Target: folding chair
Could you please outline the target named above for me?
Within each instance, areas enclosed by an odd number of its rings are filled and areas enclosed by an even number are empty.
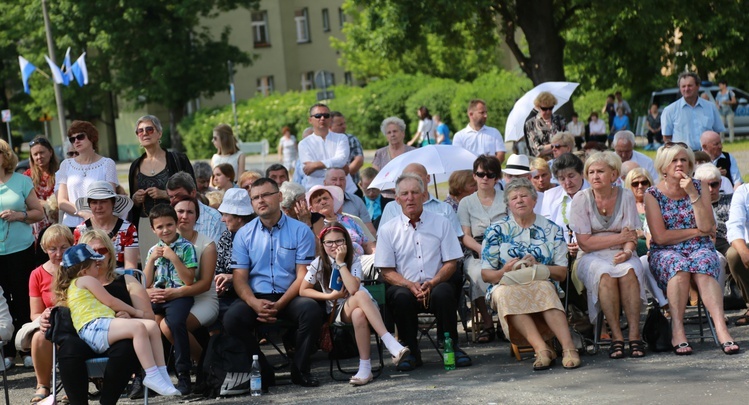
[[[376,280],[362,280],[363,285],[377,302],[381,312],[385,304],[385,284],[381,283]],[[379,365],[371,370],[375,379],[381,374],[384,368],[383,345],[379,336],[370,327],[370,331],[374,334],[377,348],[377,352],[379,359]],[[352,375],[356,374],[357,370],[344,370],[341,366],[340,359],[329,356],[330,365],[329,368],[331,378],[337,381],[346,381],[348,378],[339,378],[335,375],[333,365],[335,363],[339,372],[345,375]],[[352,334],[354,333],[353,324],[347,323],[348,324],[333,323],[330,328],[342,328]]]
[[[5,400],[6,405],[10,405],[9,396],[8,382],[7,377],[7,372],[4,366],[2,371],[3,379],[3,384],[4,388]],[[4,359],[5,358],[4,353],[4,345],[9,342],[6,342],[0,340],[0,359]]]
[[[687,338],[694,337],[698,337],[703,344],[706,339],[710,338],[706,336],[705,337],[704,328],[705,319],[709,329],[715,344],[720,347],[720,343],[717,336],[712,319],[709,312],[702,301],[701,296],[698,291],[697,311],[697,315],[687,318],[686,315],[684,321],[686,325],[688,320],[697,319],[697,323],[699,326],[699,332],[686,332],[685,334]],[[704,313],[704,321],[703,318],[703,311]]]
[[[297,325],[291,321],[283,319],[278,319],[274,324],[265,324],[259,325],[256,329],[256,336],[257,340],[266,339],[278,353],[282,357],[282,362],[276,365],[273,365],[274,370],[277,371],[283,369],[291,364],[290,355],[285,351],[286,347],[283,351],[271,338],[271,335],[275,333],[281,336],[285,330],[286,331],[297,328]]]

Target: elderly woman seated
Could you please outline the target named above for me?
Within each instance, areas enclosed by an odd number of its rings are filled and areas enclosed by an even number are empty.
[[[283,211],[287,216],[305,223],[310,227],[315,235],[319,234],[323,226],[323,215],[310,212],[309,208],[306,201],[306,191],[304,187],[297,183],[287,181],[279,187],[282,197],[281,207]]]
[[[487,293],[487,299],[491,299],[491,307],[498,311],[501,325],[506,336],[516,345],[531,345],[536,353],[536,360],[533,365],[534,370],[548,369],[556,357],[556,353],[545,343],[555,335],[563,347],[563,368],[577,368],[580,364],[580,358],[572,342],[566,317],[555,287],[549,278],[559,281],[564,280],[567,274],[567,251],[562,229],[552,222],[533,212],[538,193],[528,179],[516,179],[508,184],[504,192],[504,200],[509,209],[509,215],[488,227],[485,234],[482,252],[482,279],[491,285]],[[529,274],[528,270],[516,269],[522,260],[529,266],[536,266],[536,271]]]
[[[612,185],[619,176],[621,160],[614,152],[598,152],[586,160],[584,174],[591,187],[576,194],[571,203],[570,225],[575,234],[580,251],[577,260],[577,275],[587,289],[589,315],[592,323],[596,321],[599,311],[603,312],[609,326],[612,340],[609,349],[609,357],[616,359],[625,358],[624,341],[620,323],[620,315],[623,307],[629,326],[629,356],[642,358],[645,354],[645,346],[640,337],[639,322],[641,305],[646,302],[642,279],[642,268],[639,258],[635,253],[637,238],[636,230],[642,227],[632,192]]]
[[[715,221],[711,205],[708,184],[690,178],[694,167],[694,154],[685,144],[669,142],[658,150],[655,161],[655,168],[662,178],[656,186],[648,188],[645,198],[647,222],[652,235],[649,263],[659,285],[667,294],[670,305],[673,351],[678,355],[688,355],[692,353],[692,348],[687,341],[684,326],[684,314],[691,282],[695,282],[705,306],[713,319],[717,335],[725,354],[736,354],[741,349],[733,341],[727,329],[724,315],[722,290],[717,280],[720,273],[719,258],[711,239],[716,233]]]

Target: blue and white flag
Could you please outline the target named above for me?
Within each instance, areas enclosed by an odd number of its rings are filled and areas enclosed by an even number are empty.
[[[63,74],[58,66],[55,65],[50,59],[47,55],[45,55],[45,59],[47,62],[50,68],[53,78],[54,82],[58,84],[66,84],[63,78]]]
[[[21,56],[18,56],[21,71],[24,90],[28,95],[30,92],[28,81],[30,76],[37,68],[27,60]]]
[[[71,68],[71,72],[75,79],[81,87],[88,83],[88,74],[86,65],[85,60],[86,53],[84,52],[73,64]]]
[[[64,69],[63,74],[63,84],[67,86],[73,79],[73,72],[72,74],[71,69],[70,52],[71,50],[69,46],[66,53],[61,70]]]

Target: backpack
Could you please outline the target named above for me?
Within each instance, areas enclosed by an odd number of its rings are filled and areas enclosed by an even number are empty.
[[[211,337],[207,347],[203,367],[205,386],[204,397],[211,397],[247,394],[250,390],[250,373],[252,365],[251,357],[248,353],[244,344],[240,340],[223,333]]]

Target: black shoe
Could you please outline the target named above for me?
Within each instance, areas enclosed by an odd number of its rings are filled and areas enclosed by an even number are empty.
[[[132,383],[132,387],[127,397],[132,400],[138,399],[142,399],[144,396],[144,387],[142,383],[142,378],[139,372],[134,378]]]
[[[183,372],[178,374],[178,382],[176,386],[177,390],[183,395],[190,395],[192,386],[189,372]]]
[[[299,372],[292,372],[291,375],[292,383],[305,387],[318,387],[320,384],[318,379],[309,373]]]

